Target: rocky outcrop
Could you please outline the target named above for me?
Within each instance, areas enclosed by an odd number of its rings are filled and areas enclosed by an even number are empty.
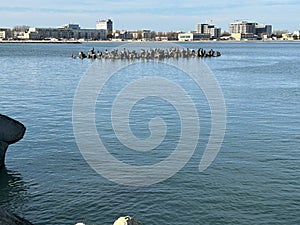
[[[86,54],[81,51],[79,52],[78,57],[81,59],[87,58],[92,59],[119,59],[123,60],[125,59],[129,60],[136,59],[159,59],[161,60],[167,58],[193,58],[220,57],[222,52],[211,50],[207,51],[201,48],[197,50],[186,48],[188,49],[181,49],[173,47],[169,49],[161,49],[157,48],[153,49],[141,49],[141,51],[131,50],[125,48],[119,51],[118,49],[113,49],[112,51],[108,51],[107,49],[103,52],[98,52],[100,51],[95,52],[94,48],[92,49]],[[74,58],[78,58],[72,54],[71,57]]]
[[[22,139],[24,135],[26,130],[25,126],[21,123],[7,116],[0,114],[0,169],[4,167],[5,160],[5,156],[8,146],[17,142]]]
[[[115,221],[113,225],[141,225],[141,223],[137,221],[133,218],[129,216],[124,216],[126,217],[121,217]]]
[[[8,212],[3,209],[0,208],[0,225],[33,225],[33,224],[26,220],[12,213]]]

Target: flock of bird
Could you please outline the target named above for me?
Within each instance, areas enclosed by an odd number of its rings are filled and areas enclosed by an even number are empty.
[[[78,56],[71,55],[72,58],[78,58],[82,59],[86,58],[93,59],[153,59],[176,58],[190,58],[197,57],[201,58],[206,57],[218,57],[222,55],[219,51],[215,51],[211,49],[207,51],[201,48],[197,50],[189,49],[190,48],[184,49],[176,48],[162,49],[158,48],[142,49],[140,51],[125,49],[127,48],[121,49],[123,50],[115,49],[108,51],[107,49],[103,52],[98,51],[96,52],[93,47],[87,54],[81,51],[79,52]]]

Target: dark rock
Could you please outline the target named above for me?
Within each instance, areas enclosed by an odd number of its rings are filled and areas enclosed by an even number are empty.
[[[8,144],[6,142],[0,141],[0,168],[1,170],[4,166],[5,158],[6,151],[8,147]]]
[[[5,157],[6,152],[9,145],[17,142],[22,139],[24,135],[26,130],[25,126],[21,123],[11,118],[4,115],[0,114],[0,169],[4,167]]]
[[[33,225],[33,224],[26,220],[12,213],[8,212],[3,209],[0,208],[0,225]]]
[[[24,135],[26,130],[25,126],[21,123],[7,116],[0,114],[0,141],[3,141],[9,144],[12,144],[17,142],[22,139]]]

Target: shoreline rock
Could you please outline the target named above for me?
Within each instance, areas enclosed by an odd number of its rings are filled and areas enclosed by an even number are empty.
[[[5,162],[5,155],[8,148],[10,144],[13,144],[17,142],[23,138],[26,130],[26,127],[21,123],[7,116],[0,114],[0,169],[4,168]]]

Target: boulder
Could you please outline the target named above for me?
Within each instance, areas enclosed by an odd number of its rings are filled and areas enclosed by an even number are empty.
[[[24,135],[26,130],[25,126],[21,123],[7,116],[0,114],[0,169],[4,167],[5,157],[6,152],[9,145],[17,142],[22,139]]]
[[[0,208],[0,225],[33,225],[33,224],[26,220],[12,213],[8,212],[3,209]]]
[[[121,217],[116,220],[113,225],[141,225],[141,223],[137,221],[133,218],[129,216],[124,216],[126,217]]]
[[[9,144],[13,144],[17,142],[22,139],[24,135],[26,130],[25,126],[21,123],[7,116],[0,114],[0,141],[3,141]]]

